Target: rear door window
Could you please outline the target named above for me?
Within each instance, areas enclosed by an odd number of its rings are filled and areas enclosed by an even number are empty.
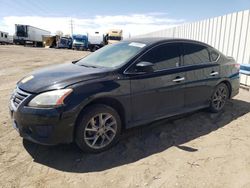
[[[210,53],[210,57],[211,61],[215,62],[216,61],[217,61],[219,57],[219,52],[218,54],[215,50],[211,50]]]
[[[210,57],[210,55],[207,47],[198,44],[188,43],[184,43],[183,46],[183,51],[184,65],[193,65],[205,63],[211,62]]]

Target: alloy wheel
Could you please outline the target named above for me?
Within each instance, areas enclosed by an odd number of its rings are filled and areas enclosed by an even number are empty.
[[[117,133],[117,122],[115,118],[115,117],[108,113],[99,113],[92,117],[87,124],[87,125],[84,130],[84,140],[87,145],[91,148],[96,149],[100,149],[105,147],[112,142],[115,137]]]
[[[212,100],[212,104],[215,109],[219,111],[220,110],[223,108],[227,100],[228,96],[228,92],[227,88],[222,85],[221,86],[217,88],[213,96]]]

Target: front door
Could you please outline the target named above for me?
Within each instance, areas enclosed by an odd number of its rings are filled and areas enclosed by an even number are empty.
[[[153,63],[152,71],[143,73],[137,72],[135,66],[130,67],[131,93],[132,113],[132,117],[134,121],[147,121],[148,119],[153,120],[165,116],[171,115],[176,113],[183,109],[184,105],[184,85],[185,81],[184,74],[181,70],[180,45],[175,43],[169,43],[165,44],[162,44],[158,46],[151,49],[139,58],[134,65],[140,62],[149,62]]]

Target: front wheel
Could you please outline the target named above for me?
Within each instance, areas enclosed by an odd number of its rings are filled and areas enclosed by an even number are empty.
[[[84,110],[81,120],[77,123],[76,142],[80,149],[84,151],[97,153],[105,150],[113,146],[118,140],[120,136],[121,130],[121,121],[119,116],[117,112],[112,108],[108,106],[104,105],[93,105]]]
[[[217,113],[217,112],[221,111],[224,107],[229,97],[229,90],[226,84],[222,83],[218,85],[217,85],[213,94],[211,98],[210,107],[210,111],[213,112]]]

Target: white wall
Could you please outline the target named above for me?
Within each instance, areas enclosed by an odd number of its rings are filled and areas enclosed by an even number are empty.
[[[234,57],[238,63],[250,64],[250,10],[244,10],[246,11],[237,12],[218,17],[208,19],[191,23],[184,24],[176,27],[150,33],[139,36],[142,37],[168,37],[183,38],[192,39],[204,42],[211,45],[225,54],[225,55]],[[250,78],[242,75],[241,78],[241,83],[246,85],[250,85]]]

